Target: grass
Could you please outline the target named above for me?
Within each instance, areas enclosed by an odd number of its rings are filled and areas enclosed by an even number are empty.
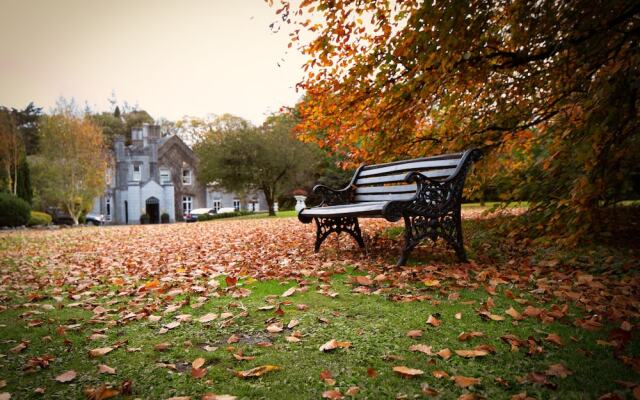
[[[476,311],[490,298],[483,284],[472,286],[453,274],[469,273],[464,266],[453,266],[438,286],[430,287],[416,279],[382,280],[364,295],[352,281],[354,276],[366,274],[355,265],[327,264],[327,273],[301,282],[289,281],[241,279],[238,286],[252,291],[247,297],[235,298],[227,291],[224,276],[219,277],[221,297],[209,296],[200,308],[191,308],[194,298],[158,292],[148,311],[163,318],[155,323],[144,317],[123,324],[119,317],[128,312],[138,293],[122,292],[105,277],[104,286],[82,294],[82,300],[52,297],[61,291],[74,293],[74,287],[46,288],[48,297],[28,303],[26,298],[4,292],[0,300],[0,382],[7,381],[0,389],[18,399],[39,398],[63,399],[86,398],[83,389],[105,385],[119,389],[124,381],[132,382],[132,398],[165,399],[174,396],[191,396],[194,400],[209,392],[249,399],[319,399],[325,391],[337,388],[343,395],[351,387],[358,386],[360,399],[422,398],[424,384],[438,392],[439,399],[455,399],[464,394],[476,394],[477,398],[506,399],[521,392],[538,399],[590,399],[613,391],[623,398],[632,394],[616,381],[639,382],[638,372],[620,361],[619,355],[640,358],[640,344],[636,331],[622,354],[608,344],[619,323],[608,323],[596,332],[575,327],[574,320],[583,316],[586,310],[572,302],[567,315],[546,325],[531,317],[516,322],[504,312],[511,307],[523,312],[522,300],[535,307],[550,309],[554,302],[541,301],[532,276],[530,286],[515,281],[498,285],[491,312],[506,318],[500,322],[482,319]],[[549,243],[544,246],[514,248],[487,228],[488,221],[464,220],[464,228],[470,257],[488,269],[509,265],[514,259],[526,264],[553,259],[595,274],[613,275],[611,271],[624,271],[633,262],[629,250],[598,246],[563,250]],[[453,351],[483,344],[495,347],[496,353],[470,360],[454,355],[448,360],[408,350],[413,344],[431,345],[434,353],[446,347]],[[565,378],[548,375],[546,383],[532,383],[531,373],[542,373],[555,363],[562,363],[573,373]],[[500,337],[511,333],[524,341],[531,337],[543,352],[527,356],[527,344],[514,351]],[[281,369],[250,380],[236,377],[233,372],[269,364]],[[481,379],[479,384],[466,388],[458,387],[452,379],[434,377],[433,371]],[[29,359],[47,354],[55,357],[49,367],[31,372],[22,371]],[[428,266],[442,262],[437,252],[423,251],[411,258],[411,265]],[[232,312],[232,323],[223,323],[221,319],[205,324],[196,321],[202,314]],[[191,362],[200,356],[206,360],[207,375],[199,379],[191,377]],[[401,365],[422,370],[425,374],[408,380],[393,372],[393,367]],[[100,358],[89,358],[88,350],[126,341],[121,347]],[[332,339],[351,342],[351,347],[324,353],[318,347]],[[297,318],[299,325],[279,333],[269,333],[264,329],[276,319],[285,325]],[[0,241],[2,251],[35,238],[8,235]],[[193,319],[160,335],[160,328],[182,314],[191,314]],[[68,370],[75,370],[79,376],[70,383],[55,382],[55,377]],[[381,235],[385,240],[396,240],[402,235],[402,227],[387,228]],[[10,257],[0,261],[5,275],[20,268]],[[458,339],[460,332],[481,331],[485,336],[463,342]],[[111,310],[103,321],[95,317],[91,310],[99,305]],[[565,345],[559,346],[544,340],[549,333],[559,334]],[[116,368],[116,375],[99,374],[99,363]],[[22,340],[30,341],[27,348],[18,354],[10,351]],[[302,341],[293,344],[284,339],[299,330]],[[154,350],[155,344],[168,341],[172,347],[164,352]],[[280,296],[292,286],[305,288],[287,298]],[[425,323],[431,314],[443,322],[438,328]],[[58,327],[79,324],[79,328],[61,335]],[[260,307],[280,304],[284,315]],[[321,379],[322,371],[330,371],[334,386]],[[232,355],[241,352],[256,359],[239,361]],[[423,330],[422,336],[414,339],[407,336],[409,330]],[[165,314],[167,305],[185,303],[181,308]],[[634,280],[633,269],[623,274],[621,280]],[[103,332],[107,337],[92,341],[90,335]],[[38,271],[33,275],[25,274],[24,280],[39,279]],[[232,334],[240,338],[238,343],[227,343]],[[281,212],[280,217],[294,217],[296,212]],[[44,388],[45,396],[34,394],[36,388]],[[47,247],[47,240],[32,244]],[[398,301],[398,295],[415,301]],[[387,255],[393,263],[395,249]],[[635,292],[631,288],[627,295],[632,300]],[[262,347],[259,342],[270,342],[270,347]],[[338,293],[335,297],[326,296],[326,292]],[[159,365],[174,365],[174,370]]]
[[[612,357],[610,349],[596,344],[601,334],[580,330],[563,321],[543,326],[527,319],[516,323],[509,321],[484,321],[473,311],[487,296],[483,291],[459,290],[459,300],[449,300],[436,289],[425,288],[418,284],[410,291],[431,296],[433,300],[407,303],[389,301],[386,296],[354,294],[347,282],[353,271],[330,278],[331,290],[339,294],[334,299],[316,292],[317,282],[312,282],[307,291],[290,296],[291,304],[283,306],[284,316],[279,317],[272,311],[259,311],[269,297],[281,295],[293,282],[264,281],[244,284],[253,293],[244,299],[212,298],[203,307],[194,310],[188,306],[164,316],[158,324],[145,319],[106,329],[107,338],[92,342],[87,337],[111,324],[90,324],[91,312],[69,307],[69,301],[40,303],[53,305],[56,309],[45,313],[49,323],[33,328],[27,327],[23,308],[10,309],[0,314],[3,341],[0,345],[0,353],[5,354],[2,378],[8,382],[5,389],[19,399],[35,397],[33,390],[38,387],[45,388],[47,398],[83,398],[83,387],[105,384],[118,387],[124,379],[132,381],[135,397],[156,399],[189,395],[197,398],[206,392],[227,393],[243,398],[271,398],[286,399],[319,398],[322,392],[332,388],[320,379],[321,370],[329,370],[336,381],[335,387],[344,393],[351,385],[360,387],[359,398],[421,397],[421,385],[425,383],[440,393],[443,399],[456,398],[463,393],[471,392],[490,398],[505,398],[523,391],[537,398],[589,398],[592,394],[617,389],[614,380],[636,381],[638,375]],[[497,354],[470,361],[454,355],[448,360],[408,351],[409,346],[418,343],[432,345],[434,350],[470,348],[478,344],[489,344],[496,347]],[[533,337],[541,341],[548,332],[558,333],[566,342],[566,347],[544,344],[545,354],[531,357],[524,355],[526,348],[512,353],[499,336],[513,334],[521,338]],[[217,320],[207,326],[197,322],[186,323],[162,335],[157,334],[161,324],[170,322],[176,314],[190,313],[195,319],[209,312],[219,313],[227,311],[237,315],[245,309],[248,316],[235,318],[236,323],[224,328]],[[518,381],[532,371],[545,371],[549,364],[560,362],[575,373],[565,379],[549,378],[557,389]],[[271,335],[265,331],[266,321],[274,316],[286,323],[297,318],[301,323],[293,329],[302,332],[301,343],[289,343],[284,339],[291,331]],[[433,378],[432,371],[443,370],[449,374],[481,378],[481,384],[469,389],[458,388],[451,380]],[[236,377],[229,371],[244,370],[264,364],[278,365],[282,369],[259,378],[244,380]],[[22,367],[30,357],[51,354],[56,357],[49,368],[32,373],[22,372]],[[87,358],[88,349],[107,346],[122,340],[128,340],[126,345],[98,359]],[[198,357],[205,357],[209,373],[202,379],[192,378],[189,373],[190,363]],[[405,379],[392,372],[392,366],[403,365],[423,370],[426,374],[416,379]],[[323,354],[317,349],[329,339],[351,341],[352,347]],[[71,385],[55,382],[54,377],[70,368],[78,371],[78,377]],[[497,311],[520,306],[500,293],[494,297]],[[69,331],[63,338],[56,333],[55,326],[83,322],[81,330]],[[462,332],[481,331],[486,336],[462,343],[456,337]],[[30,340],[28,349],[17,355],[9,351],[18,340]],[[103,363],[117,369],[116,376],[98,374],[97,365]],[[438,329],[425,324],[428,315],[436,315],[443,323]],[[153,351],[153,345],[168,341],[173,347],[167,352]],[[257,359],[249,361],[236,361],[231,354],[240,351]],[[425,330],[423,336],[417,339],[407,337],[407,331],[415,329]],[[227,340],[233,333],[241,338],[239,343],[228,345]],[[175,364],[179,371],[158,367],[158,363]],[[272,347],[259,347],[254,344],[261,341],[273,342]],[[218,347],[210,353],[202,348],[205,344]],[[125,306],[127,299],[116,299],[120,301],[110,307]],[[296,304],[307,304],[308,310],[297,310]],[[126,347],[141,348],[139,352],[127,352]],[[377,373],[371,378],[367,372],[372,367]],[[496,378],[502,378],[509,386],[496,382]],[[454,317],[456,313],[462,313],[460,321]]]

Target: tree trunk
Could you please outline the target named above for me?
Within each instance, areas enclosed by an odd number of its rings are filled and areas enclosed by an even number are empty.
[[[268,205],[268,215],[271,216],[276,216],[275,210],[274,207],[274,198],[273,191],[271,187],[263,187],[262,189],[265,195],[265,198]]]

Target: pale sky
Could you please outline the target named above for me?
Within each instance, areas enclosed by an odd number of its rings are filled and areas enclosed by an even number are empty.
[[[0,105],[22,108],[32,101],[49,112],[58,97],[74,98],[81,106],[86,100],[93,110],[104,111],[109,109],[108,99],[113,91],[120,102],[126,101],[148,111],[155,118],[178,119],[185,115],[201,117],[207,114],[231,113],[260,124],[268,113],[277,111],[283,105],[293,105],[303,94],[294,89],[302,74],[303,56],[289,48],[286,28],[275,34],[269,28],[269,24],[277,20],[274,10],[261,0],[0,0]]]

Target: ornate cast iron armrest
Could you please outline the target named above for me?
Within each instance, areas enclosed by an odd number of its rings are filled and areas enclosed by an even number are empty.
[[[405,181],[409,183],[416,183],[417,187],[416,194],[411,203],[407,208],[416,214],[425,215],[436,215],[441,214],[455,204],[457,197],[455,187],[459,179],[454,178],[441,181],[430,178],[419,172],[411,171],[405,177]]]
[[[344,188],[339,190],[333,189],[324,185],[316,185],[313,189],[313,193],[322,196],[322,201],[319,206],[327,206],[347,204],[350,203],[353,198],[353,191],[351,187]]]

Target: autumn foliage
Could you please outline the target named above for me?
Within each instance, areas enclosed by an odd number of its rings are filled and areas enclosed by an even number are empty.
[[[478,2],[474,1],[423,2],[414,0],[390,2],[307,0],[295,4],[285,0],[274,5],[280,18],[291,27],[291,44],[307,55],[306,74],[299,86],[307,95],[300,107],[303,121],[298,127],[300,136],[344,157],[345,164],[388,161],[480,146],[488,157],[476,169],[475,189],[500,186],[502,198],[532,200],[531,210],[544,217],[539,231],[577,238],[600,227],[599,208],[638,195],[638,94],[640,55],[640,3],[631,0],[599,1]]]

